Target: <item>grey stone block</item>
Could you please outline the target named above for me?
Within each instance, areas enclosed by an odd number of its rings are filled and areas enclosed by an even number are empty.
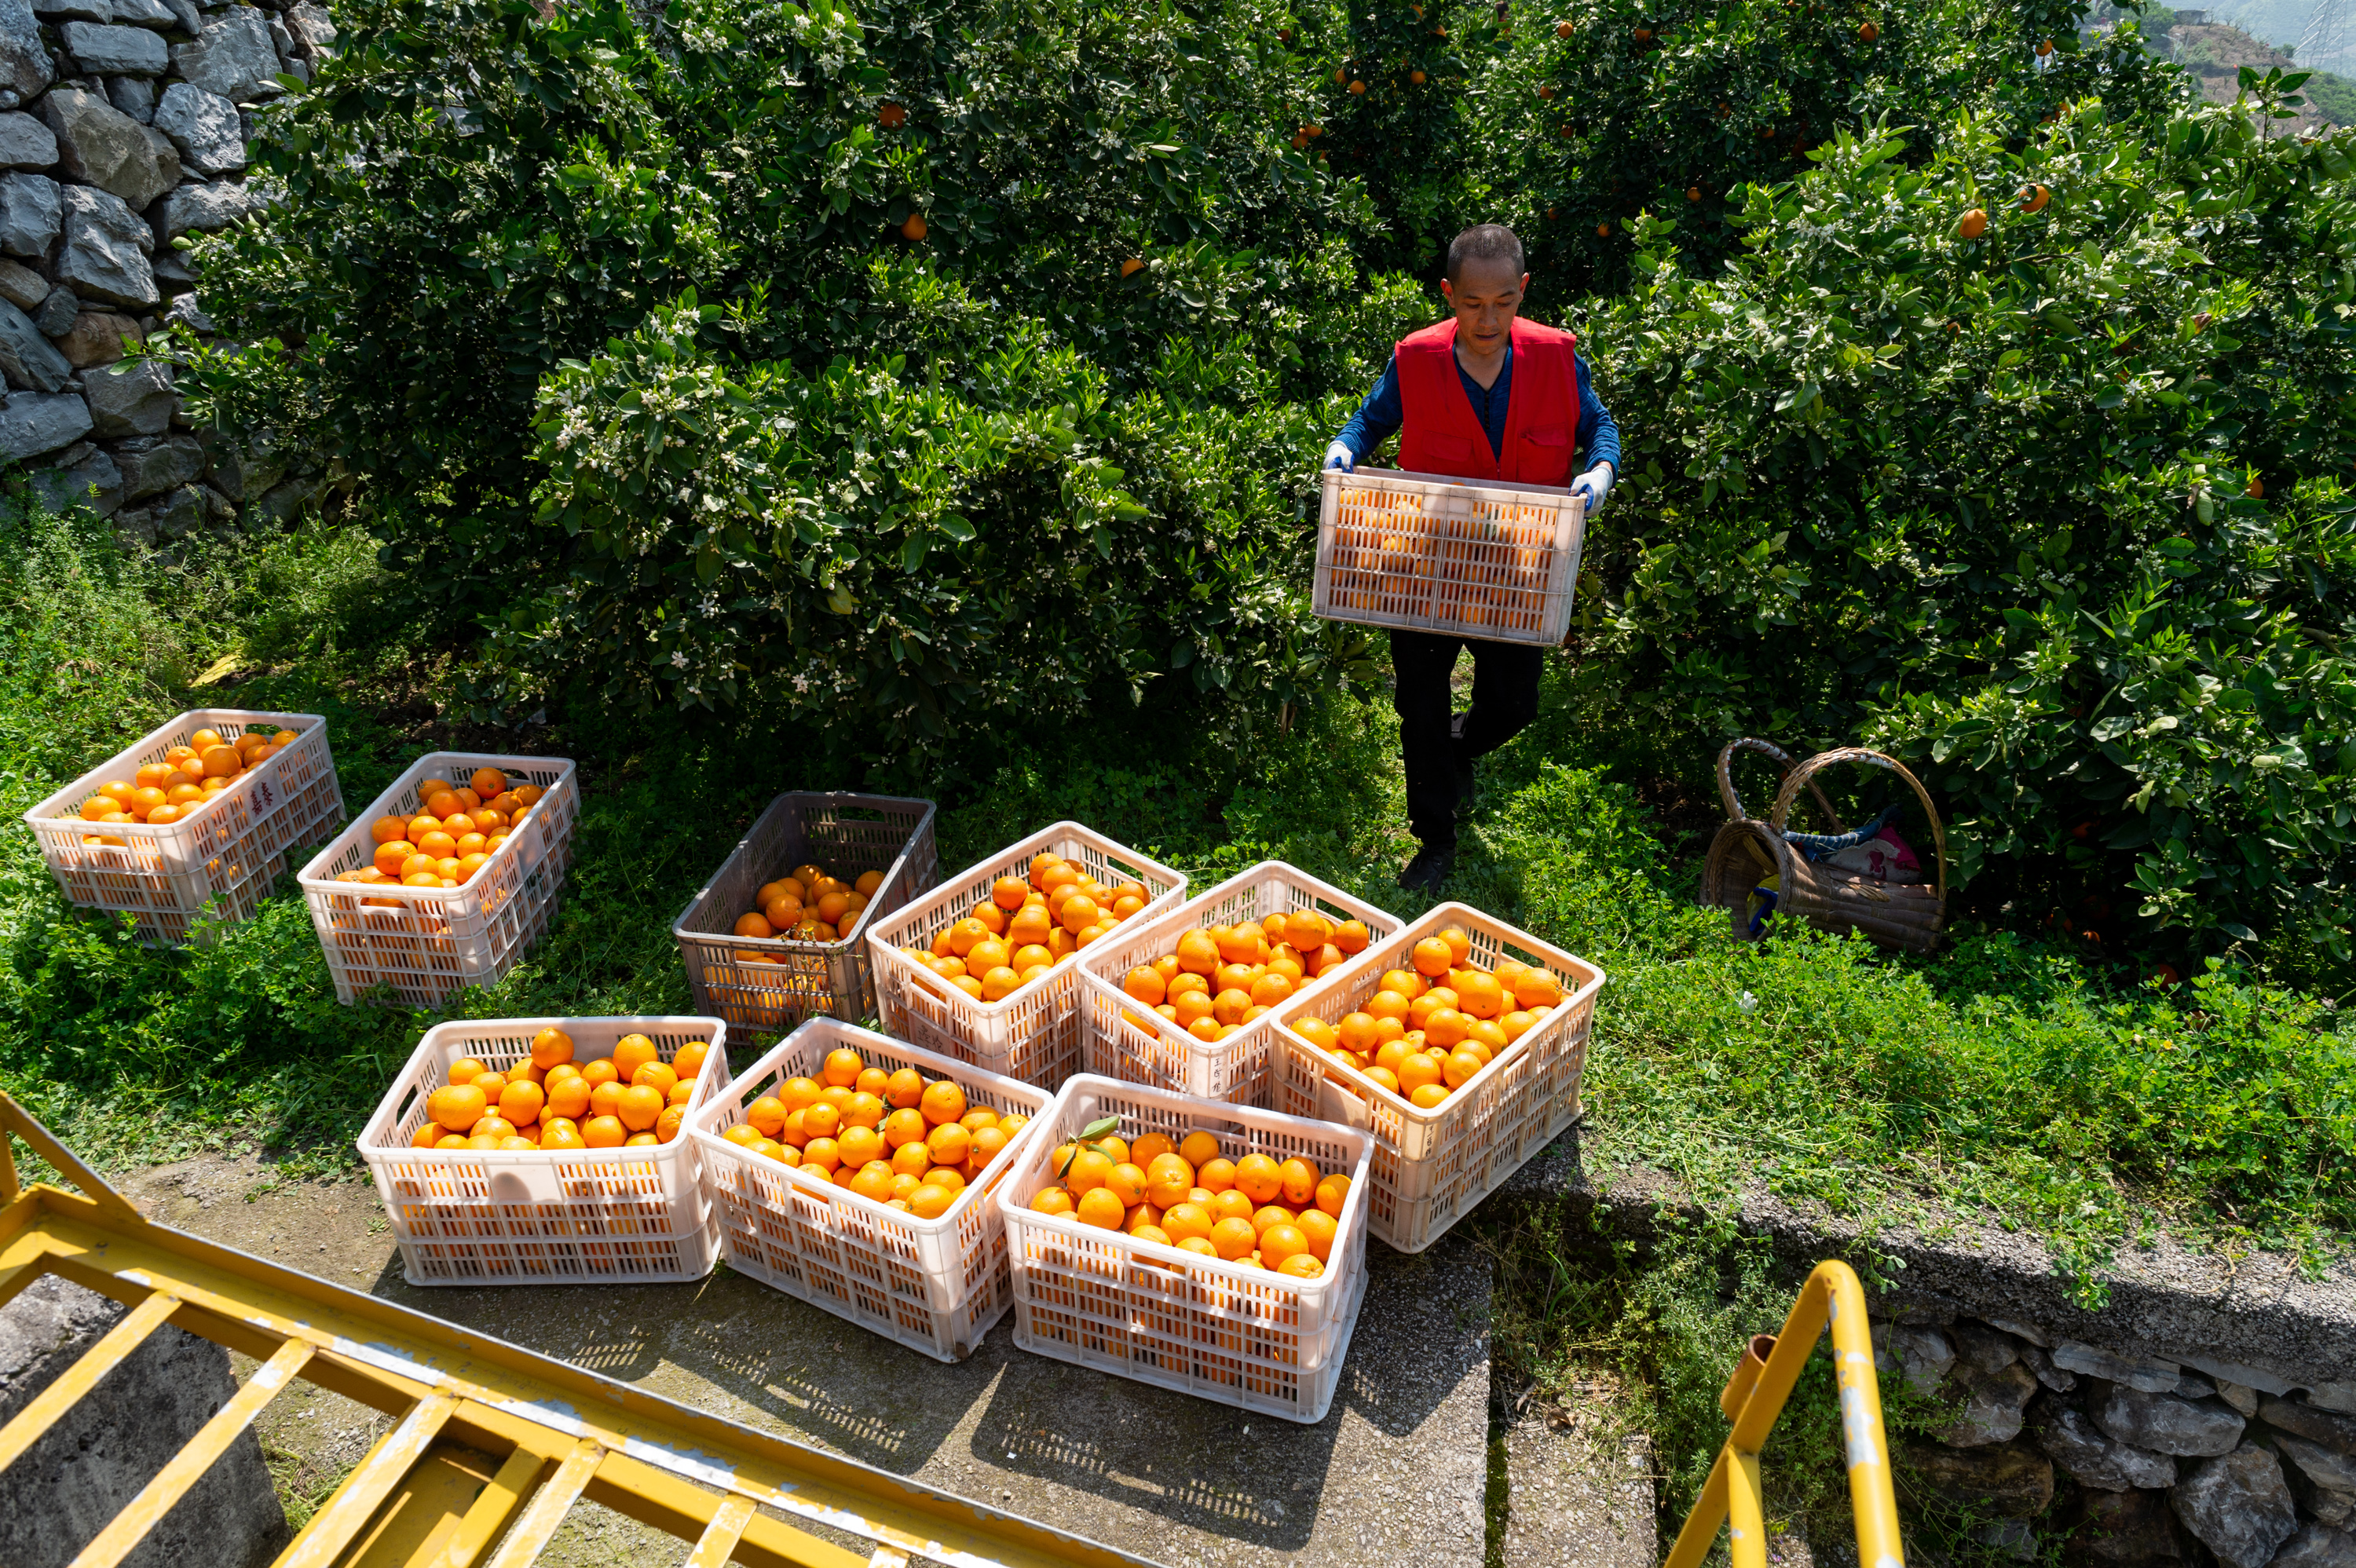
[[[2319,1487],[2337,1491],[2356,1493],[2356,1457],[2295,1435],[2278,1435],[2272,1439],[2275,1447]]]
[[[1899,1371],[1915,1392],[1927,1397],[1936,1389],[1956,1360],[1953,1345],[1941,1328],[1894,1325],[1877,1333],[1876,1362],[1880,1371]]]
[[[113,452],[122,475],[125,501],[140,502],[188,483],[200,475],[206,464],[202,452],[194,437],[176,434],[136,438],[121,443]]]
[[[150,213],[158,242],[166,245],[179,235],[189,232],[216,233],[246,216],[253,205],[244,186],[225,180],[209,183],[188,183],[177,187]]]
[[[285,25],[314,57],[322,56],[332,52],[337,37],[337,30],[327,10],[311,0],[301,0],[285,13]]]
[[[163,39],[148,28],[77,21],[66,23],[61,30],[67,50],[84,71],[110,75],[154,76],[162,74],[171,67],[170,53]]]
[[[2237,1413],[2218,1404],[2199,1403],[2169,1393],[2148,1393],[2120,1384],[2100,1385],[2088,1398],[2088,1413],[2094,1424],[2115,1440],[2158,1453],[2189,1456],[2220,1456],[2233,1452],[2247,1424]]]
[[[48,169],[58,161],[58,146],[55,135],[37,117],[22,112],[0,112],[0,165],[10,168]]]
[[[107,80],[107,99],[117,110],[144,125],[152,122],[156,100],[156,84],[153,79],[117,75]]]
[[[278,95],[282,91],[275,79],[282,66],[262,13],[241,4],[209,20],[195,42],[172,47],[171,60],[187,80],[237,103],[252,102]]]
[[[151,523],[159,539],[175,539],[185,536],[205,523],[209,512],[202,486],[187,485],[175,490],[148,507]]]
[[[63,1568],[235,1392],[227,1353],[218,1346],[166,1325],[73,1405],[37,1445],[0,1476],[0,1560],[14,1568]],[[245,1431],[124,1560],[127,1568],[202,1563],[235,1568],[265,1562],[288,1533],[254,1435]],[[37,1280],[0,1312],[0,1422],[13,1415],[91,1348],[125,1312],[120,1305],[53,1275]]]
[[[272,488],[253,504],[253,512],[272,522],[282,526],[292,522],[323,496],[327,486],[324,475],[308,475],[285,480]]]
[[[56,266],[57,276],[82,297],[143,310],[162,302],[147,256],[154,243],[152,231],[118,197],[89,187],[74,186],[63,189],[63,242]]]
[[[103,517],[114,515],[122,507],[121,473],[110,454],[102,450],[89,449],[82,458],[66,466],[37,470],[28,478],[33,489],[53,511],[62,511],[72,506],[87,507]]]
[[[58,340],[58,348],[75,368],[87,368],[110,365],[123,359],[129,350],[145,343],[138,323],[125,315],[110,312],[85,312],[78,316],[71,330]]]
[[[38,272],[15,261],[0,259],[0,297],[27,311],[36,310],[47,300],[54,286]]]
[[[161,434],[168,429],[177,400],[167,371],[155,361],[137,361],[93,370],[83,379],[90,415],[99,436],[104,439]]]
[[[58,183],[44,176],[14,171],[0,176],[0,249],[14,256],[45,260],[60,238],[62,198]]]
[[[215,335],[218,330],[216,324],[200,307],[195,295],[191,293],[179,296],[172,301],[163,315],[163,324],[205,336]]]
[[[247,165],[247,154],[241,122],[236,106],[226,99],[188,83],[177,82],[166,87],[156,107],[154,126],[170,138],[179,151],[185,166],[209,176],[241,171]]]
[[[2066,1341],[2052,1349],[2052,1360],[2062,1369],[2122,1384],[2140,1392],[2157,1393],[2172,1392],[2182,1372],[2176,1363],[2153,1360],[2122,1358],[2081,1342]]]
[[[2010,1441],[2022,1431],[2024,1407],[2040,1387],[2033,1374],[2015,1359],[1991,1370],[1976,1361],[1960,1360],[1950,1376],[1964,1392],[1964,1405],[1955,1421],[1941,1435],[1944,1442],[1957,1447],[1970,1447]]]
[[[2141,1490],[2110,1491],[2097,1489],[2083,1494],[2073,1512],[2075,1528],[2069,1545],[2074,1562],[2121,1568],[2154,1568],[2188,1560],[2180,1531],[2163,1493]]]
[[[2356,1568],[2356,1537],[2317,1522],[2308,1522],[2275,1556],[2271,1568]]]
[[[57,23],[78,19],[100,23],[112,21],[112,9],[109,0],[32,0],[31,8],[42,19]]]
[[[0,86],[28,99],[44,91],[54,78],[54,65],[48,48],[40,37],[39,23],[28,0],[0,0]]]
[[[2290,1400],[2271,1399],[2262,1402],[2258,1411],[2259,1418],[2276,1430],[2290,1433],[2344,1455],[2356,1456],[2356,1419],[2317,1409],[2310,1404]]]
[[[53,338],[61,336],[70,330],[81,312],[80,303],[70,289],[59,286],[52,289],[37,310],[29,313],[34,323],[47,336]]]
[[[0,368],[11,388],[53,393],[63,391],[73,372],[72,365],[48,339],[35,321],[12,304],[0,302]]]
[[[2244,1445],[2228,1455],[2206,1459],[2169,1491],[2170,1505],[2187,1528],[2232,1568],[2264,1568],[2297,1529],[2294,1501],[2275,1455],[2255,1445]]]
[[[177,149],[167,136],[139,122],[96,93],[61,87],[42,99],[42,115],[58,140],[58,165],[67,176],[109,192],[134,210],[143,209],[178,184],[181,175]]]
[[[2178,1475],[2174,1459],[2113,1440],[2093,1426],[2077,1410],[2063,1408],[2036,1434],[2040,1447],[2065,1471],[2084,1486],[2108,1491],[2164,1488],[2174,1484]]]
[[[203,23],[200,11],[192,0],[164,0],[176,17],[176,29],[193,37],[201,32]]]
[[[1902,1449],[1903,1462],[1930,1491],[1951,1503],[1998,1518],[2032,1519],[2051,1504],[2054,1489],[2054,1466],[2047,1456],[2022,1444],[2010,1444],[1961,1449],[1919,1444]]]
[[[70,392],[51,394],[26,391],[9,393],[0,407],[0,457],[20,461],[64,447],[91,432],[94,419],[83,398]]]
[[[172,30],[181,24],[172,9],[161,0],[112,0],[112,23],[152,29],[160,32]]]

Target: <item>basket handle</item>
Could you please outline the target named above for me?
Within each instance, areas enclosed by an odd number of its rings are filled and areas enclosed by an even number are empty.
[[[1738,751],[1753,751],[1764,756],[1775,765],[1779,773],[1787,776],[1797,764],[1794,758],[1769,741],[1751,737],[1740,737],[1729,742],[1717,760],[1717,773],[1721,801],[1732,821],[1751,820],[1741,802],[1732,779],[1731,763]],[[1820,788],[1811,784],[1811,792],[1824,817],[1837,834],[1847,830]]]
[[[1868,748],[1851,747],[1819,752],[1786,774],[1778,794],[1768,824],[1770,831],[1781,836],[1792,804],[1803,784],[1812,784],[1813,774],[1837,763],[1857,763],[1893,771],[1912,787],[1924,809],[1934,836],[1938,897],[1943,907],[1947,895],[1947,855],[1942,820],[1925,787],[1899,760]]]

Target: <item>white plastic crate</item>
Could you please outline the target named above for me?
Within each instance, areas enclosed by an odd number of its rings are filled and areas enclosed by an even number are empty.
[[[132,913],[143,943],[174,944],[188,940],[199,921],[251,919],[284,866],[287,848],[316,842],[342,823],[343,805],[323,718],[317,715],[204,709],[181,714],[33,807],[24,816],[65,899],[77,905]],[[103,832],[121,845],[85,845],[98,830],[78,816],[80,806],[102,783],[131,779],[140,765],[161,763],[168,747],[186,744],[196,731],[209,728],[229,737],[257,727],[294,731],[299,739],[256,768],[248,770],[186,820],[164,825],[112,824]]]
[[[1272,1107],[1269,1051],[1273,1028],[1273,1011],[1219,1041],[1206,1043],[1125,994],[1120,984],[1130,970],[1171,951],[1179,936],[1194,927],[1261,920],[1269,915],[1310,907],[1339,923],[1355,919],[1368,926],[1370,948],[1399,927],[1399,920],[1282,862],[1268,860],[1149,919],[1131,921],[1080,955],[1085,1070],[1098,1075],[1165,1088],[1203,1098]],[[1347,962],[1304,984],[1289,1002],[1336,981],[1349,968]]]
[[[1556,646],[1568,634],[1584,533],[1585,496],[1564,487],[1514,485],[1362,466],[1354,472],[1323,471],[1321,516],[1312,588],[1312,613],[1323,618],[1368,625],[1443,633],[1481,639]]]
[[[939,1360],[953,1362],[969,1358],[1012,1302],[1005,1227],[991,1195],[1014,1167],[1051,1095],[1041,1090],[825,1017],[806,1022],[691,1117],[688,1128],[700,1146],[726,1262],[740,1272]],[[828,1182],[823,1185],[721,1136],[757,1100],[797,1075],[819,1078],[826,1054],[846,1045],[887,1072],[905,1067],[960,1084],[970,1106],[1033,1117],[986,1172],[939,1217],[926,1221]]]
[[[1336,1388],[1364,1293],[1370,1136],[1354,1129],[1080,1073],[1065,1084],[999,1196],[1012,1256],[1017,1346],[1025,1350],[1290,1421],[1314,1424],[1325,1415]],[[1298,1156],[1352,1179],[1325,1273],[1307,1279],[1212,1257],[1031,1210],[1027,1204],[1055,1179],[1050,1166],[1056,1147],[1104,1116],[1118,1116],[1125,1140],[1156,1130],[1178,1140],[1197,1128],[1213,1134],[1230,1160],[1258,1151],[1280,1161]]]
[[[412,1007],[436,1007],[466,985],[492,986],[548,931],[569,864],[580,801],[575,765],[568,759],[438,752],[422,758],[301,871],[298,880],[343,1004],[381,985]],[[386,816],[413,816],[423,806],[417,785],[437,776],[459,784],[483,766],[498,768],[515,784],[533,784],[544,792],[541,801],[470,880],[449,890],[344,882],[336,879],[369,863],[375,851],[370,824]]]
[[[948,985],[901,948],[905,944],[928,947],[937,935],[990,897],[992,885],[1001,877],[1028,878],[1032,857],[1048,850],[1082,868],[1100,880],[1133,878],[1148,890],[1147,906],[1123,925],[1149,919],[1184,894],[1185,877],[1076,823],[1063,821],[945,880],[938,889],[868,926],[880,1016],[886,1031],[928,1050],[1052,1091],[1080,1067],[1078,952],[1058,960],[1046,977],[997,1002],[982,1002]]]
[[[498,1072],[529,1059],[534,1034],[553,1026],[573,1038],[575,1063],[610,1057],[617,1041],[633,1032],[648,1036],[666,1063],[688,1042],[707,1041],[711,1047],[689,1104],[688,1124],[728,1081],[724,1022],[713,1017],[651,1016],[453,1021],[429,1029],[367,1125],[356,1147],[373,1176],[412,1285],[663,1282],[698,1279],[709,1273],[717,1253],[717,1223],[701,1185],[699,1148],[687,1130],[667,1144],[604,1149],[505,1151],[419,1149],[408,1142],[427,1117],[427,1096],[446,1083],[450,1064],[470,1055]]]
[[[1606,976],[1599,968],[1463,904],[1440,904],[1361,955],[1334,987],[1275,1008],[1271,1060],[1280,1109],[1365,1129],[1375,1139],[1369,1223],[1371,1234],[1404,1253],[1423,1251],[1576,1118],[1593,1009]],[[1561,987],[1565,1000],[1435,1108],[1420,1109],[1292,1032],[1290,1023],[1312,1016],[1333,1023],[1361,1007],[1390,968],[1410,968],[1413,944],[1453,924],[1465,931],[1475,960],[1491,968],[1501,955],[1551,971]]]

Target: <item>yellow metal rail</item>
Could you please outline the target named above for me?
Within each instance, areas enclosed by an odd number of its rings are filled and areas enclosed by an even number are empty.
[[[1667,1560],[1666,1568],[1699,1568],[1730,1518],[1732,1568],[1765,1568],[1767,1549],[1758,1457],[1822,1331],[1830,1324],[1859,1563],[1866,1568],[1903,1568],[1903,1557],[1863,1291],[1851,1268],[1830,1260],[1813,1270],[1778,1335],[1754,1337],[1720,1398],[1733,1428]]]
[[[735,1563],[752,1568],[902,1568],[913,1558],[966,1568],[1136,1563],[1128,1554],[864,1465],[757,1432],[494,1339],[150,1221],[0,1092],[0,1306],[41,1275],[54,1274],[124,1303],[133,1310],[0,1431],[0,1468],[26,1451],[111,1370],[166,1322],[262,1361],[237,1393],[80,1552],[72,1568],[119,1563],[284,1387],[297,1377],[396,1417],[396,1423],[278,1557],[273,1568],[521,1568],[531,1563],[583,1497],[680,1538],[691,1568]],[[41,1184],[20,1189],[7,1135],[14,1132],[83,1189],[80,1195]]]

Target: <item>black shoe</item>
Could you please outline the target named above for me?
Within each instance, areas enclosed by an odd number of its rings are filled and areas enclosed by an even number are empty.
[[[1399,874],[1398,882],[1403,889],[1438,895],[1451,873],[1454,856],[1453,847],[1424,846]]]

